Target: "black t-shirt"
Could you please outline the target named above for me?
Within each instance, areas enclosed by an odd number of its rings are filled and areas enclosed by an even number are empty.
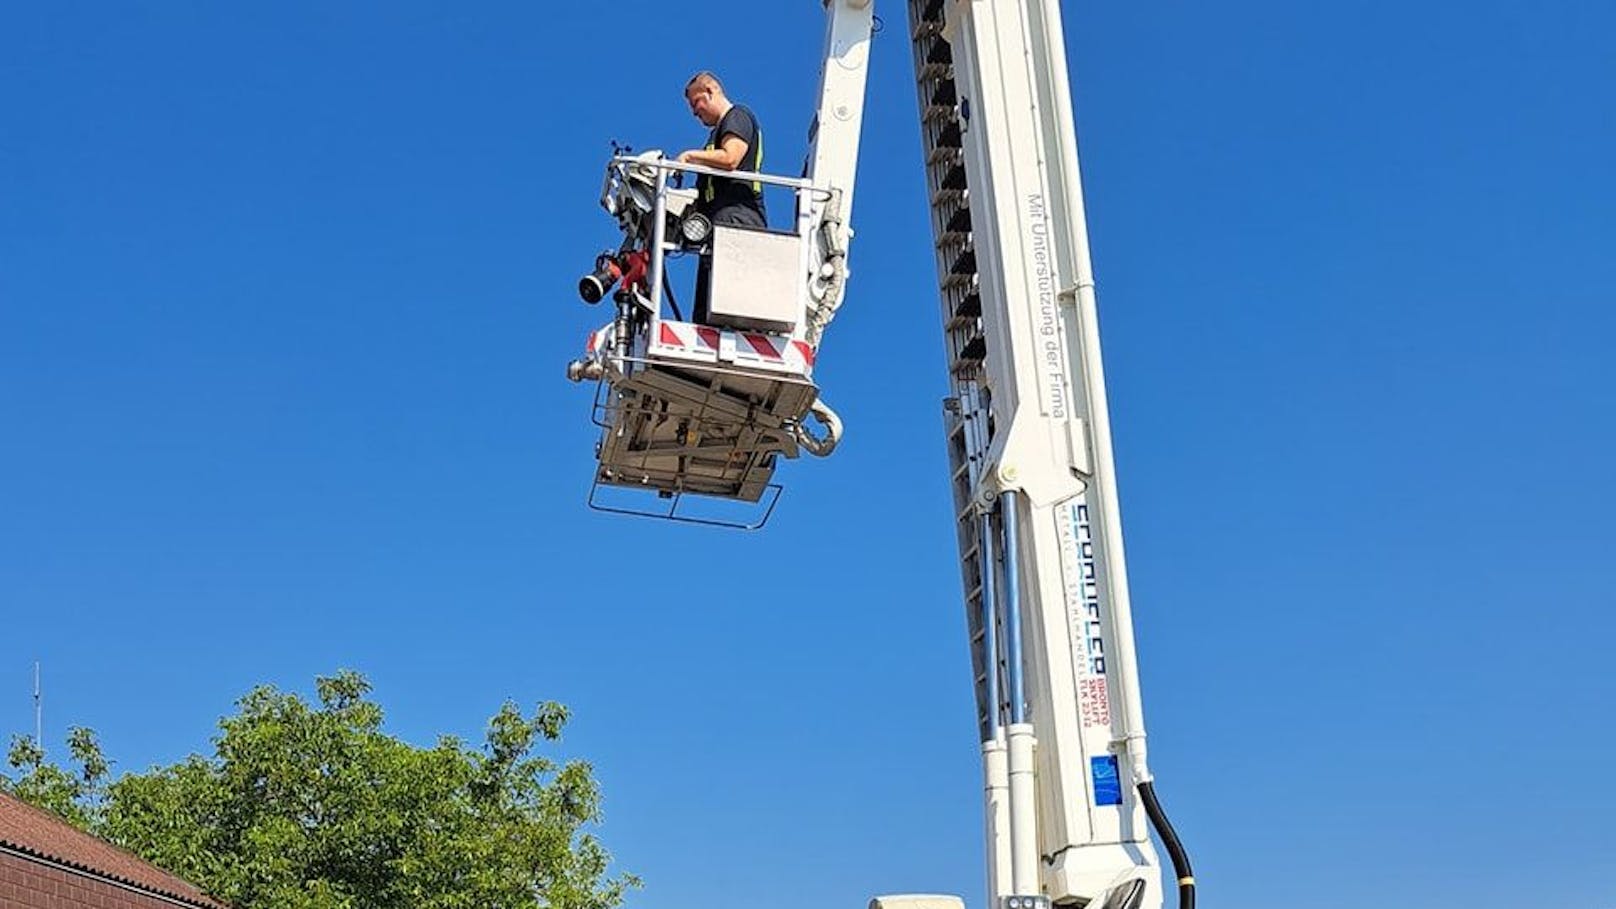
[[[764,211],[762,186],[756,182],[700,175],[697,186],[701,209],[710,215],[716,215],[724,210],[738,206],[754,210],[761,221]],[[712,130],[706,148],[710,150],[720,147],[722,137],[733,134],[747,144],[747,151],[737,166],[738,170],[762,172],[763,146],[761,129],[754,114],[744,105],[733,105]]]

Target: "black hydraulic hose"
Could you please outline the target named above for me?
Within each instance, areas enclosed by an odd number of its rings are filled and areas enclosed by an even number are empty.
[[[1179,895],[1179,909],[1195,909],[1195,883],[1189,859],[1177,835],[1166,816],[1156,796],[1152,781],[1138,784],[1138,789],[1148,816],[1169,854],[1177,880]]]
[[[664,275],[663,289],[665,297],[677,321],[683,322],[684,318],[678,305],[671,286],[667,280],[667,276]]]

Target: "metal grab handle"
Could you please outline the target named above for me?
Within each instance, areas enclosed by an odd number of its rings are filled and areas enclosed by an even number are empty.
[[[664,171],[693,173],[733,179],[744,182],[754,182],[812,192],[823,198],[830,198],[834,191],[829,188],[817,185],[808,179],[783,177],[759,172],[739,170],[724,170],[696,164],[682,163],[674,159],[664,158],[652,159],[636,157],[621,156],[612,158],[612,164],[630,167],[638,166]]]

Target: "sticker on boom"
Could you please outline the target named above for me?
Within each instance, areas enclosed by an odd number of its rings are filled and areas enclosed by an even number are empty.
[[[1121,805],[1123,801],[1121,783],[1117,759],[1114,755],[1091,758],[1091,775],[1096,806],[1112,806]]]

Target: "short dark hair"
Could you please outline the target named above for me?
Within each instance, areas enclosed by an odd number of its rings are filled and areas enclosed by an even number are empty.
[[[701,87],[710,87],[720,94],[725,93],[722,84],[715,74],[710,71],[703,70],[692,76],[684,88],[687,94],[692,88]]]

